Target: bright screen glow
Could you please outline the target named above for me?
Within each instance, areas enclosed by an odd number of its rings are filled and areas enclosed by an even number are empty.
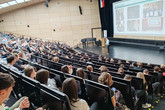
[[[114,2],[113,5],[113,14],[114,32],[114,36],[119,35],[135,35],[140,36],[138,35],[145,36],[160,36],[165,37],[165,0],[123,0],[125,1]]]

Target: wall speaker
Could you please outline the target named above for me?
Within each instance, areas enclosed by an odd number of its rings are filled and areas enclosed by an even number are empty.
[[[49,7],[48,3],[46,2],[44,3],[45,7]]]
[[[79,6],[79,10],[81,15],[82,15],[82,10],[81,6]]]

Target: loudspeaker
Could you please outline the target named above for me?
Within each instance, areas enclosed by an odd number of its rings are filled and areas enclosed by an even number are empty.
[[[46,2],[44,3],[45,7],[49,7],[48,3]]]
[[[82,10],[81,6],[79,6],[79,10],[81,15],[82,15]]]

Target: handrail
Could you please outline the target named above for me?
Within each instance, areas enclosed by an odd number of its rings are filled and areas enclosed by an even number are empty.
[[[39,39],[46,40],[50,40],[50,39],[46,39],[33,37],[26,35],[24,35],[20,34],[7,31],[2,32],[5,34],[12,34],[16,36],[22,36],[26,38],[31,38],[29,37],[39,40]],[[50,41],[54,41],[62,43],[66,43],[67,42],[63,41],[53,40],[53,39]]]

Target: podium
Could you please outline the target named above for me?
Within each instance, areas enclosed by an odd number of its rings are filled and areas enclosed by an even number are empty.
[[[101,38],[102,43],[102,47],[106,47],[105,42],[106,44],[106,39],[105,38]]]

